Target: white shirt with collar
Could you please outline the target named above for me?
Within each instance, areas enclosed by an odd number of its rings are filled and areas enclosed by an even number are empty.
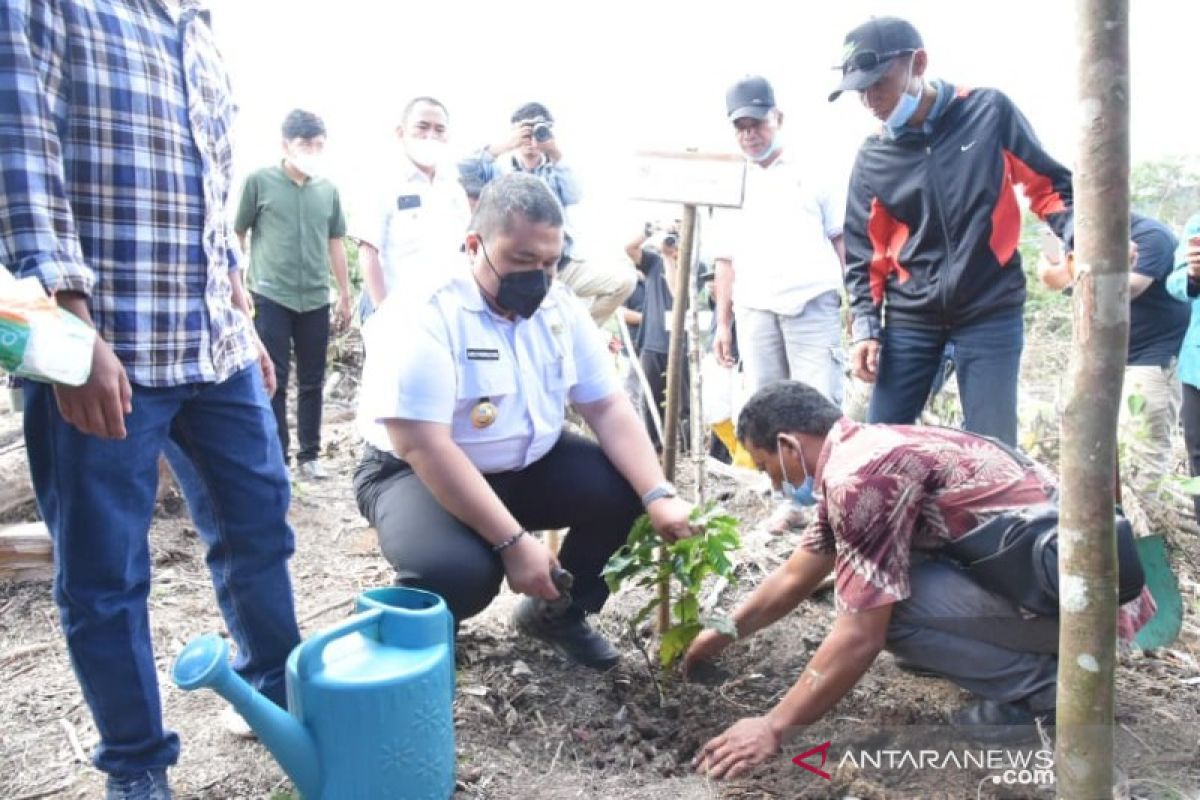
[[[393,172],[397,176],[376,190],[369,204],[358,217],[361,224],[351,226],[349,235],[378,249],[386,288],[389,298],[398,290],[411,295],[423,296],[460,271],[464,261],[459,252],[470,222],[470,210],[466,195],[453,164],[438,165],[432,180],[406,156],[401,155]]]
[[[834,184],[789,158],[785,150],[766,169],[752,163],[747,167],[743,207],[723,216],[714,257],[732,259],[734,271],[733,300],[735,306],[768,311],[787,316],[799,315],[810,300],[830,290],[839,291],[843,285],[841,264],[830,240],[842,233],[845,205],[845,188],[835,189]]]
[[[521,470],[545,456],[560,438],[567,402],[582,404],[596,402],[620,390],[614,367],[601,335],[577,297],[556,281],[533,318],[509,321],[489,308],[472,276],[453,278],[420,305],[390,296],[365,326],[366,353],[357,424],[367,442],[386,452],[393,452],[383,420],[400,419],[450,424],[452,438],[482,473]],[[472,413],[484,401],[496,407],[494,423],[477,428]]]

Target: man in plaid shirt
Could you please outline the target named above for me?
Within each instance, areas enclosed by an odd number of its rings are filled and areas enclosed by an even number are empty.
[[[299,640],[287,564],[295,543],[286,519],[290,490],[268,402],[275,376],[251,326],[227,204],[232,172],[229,132],[236,108],[205,16],[193,0],[18,0],[0,5],[0,260],[15,276],[37,276],[62,306],[95,327],[98,332],[89,382],[78,388],[26,382],[25,436],[39,506],[53,537],[56,560],[55,593],[74,668],[101,737],[94,764],[107,773],[109,798],[170,798],[165,769],[178,759],[179,737],[163,728],[146,601],[150,585],[148,527],[154,510],[158,457],[169,440],[187,455],[200,480],[186,483],[198,514],[220,608],[239,651],[235,668],[264,694],[284,706],[284,658]]]

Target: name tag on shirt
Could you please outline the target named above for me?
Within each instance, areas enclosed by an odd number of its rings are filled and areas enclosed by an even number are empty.
[[[400,195],[397,199],[397,210],[407,210],[421,207],[421,196],[416,193],[411,195]]]
[[[498,361],[500,357],[498,349],[472,348],[467,348],[466,355],[468,360],[477,361]]]

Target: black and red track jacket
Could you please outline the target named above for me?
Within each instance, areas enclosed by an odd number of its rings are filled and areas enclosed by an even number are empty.
[[[1013,184],[1021,184],[1033,211],[1065,239],[1072,220],[1071,172],[1046,154],[1026,119],[1004,94],[994,89],[968,89],[942,84],[939,89],[952,95],[928,133],[914,132],[892,141],[881,133],[868,138],[860,148],[850,181],[844,231],[847,267],[845,280],[852,311],[854,341],[879,337],[885,312],[887,325],[930,328],[952,328],[1005,309],[1022,308],[1027,293],[1018,247],[1022,219]]]

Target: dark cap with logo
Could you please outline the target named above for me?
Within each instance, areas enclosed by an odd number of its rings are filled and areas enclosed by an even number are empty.
[[[727,92],[726,99],[728,120],[733,121],[747,117],[752,117],[760,120],[766,117],[771,108],[775,108],[775,97],[770,83],[763,76],[747,76],[733,85]]]
[[[882,77],[896,56],[924,48],[923,42],[919,33],[911,23],[895,17],[881,17],[872,19],[849,32],[844,39],[841,64],[837,67],[843,71],[843,78],[839,87],[827,98],[832,102],[844,91],[860,91],[869,87]]]

